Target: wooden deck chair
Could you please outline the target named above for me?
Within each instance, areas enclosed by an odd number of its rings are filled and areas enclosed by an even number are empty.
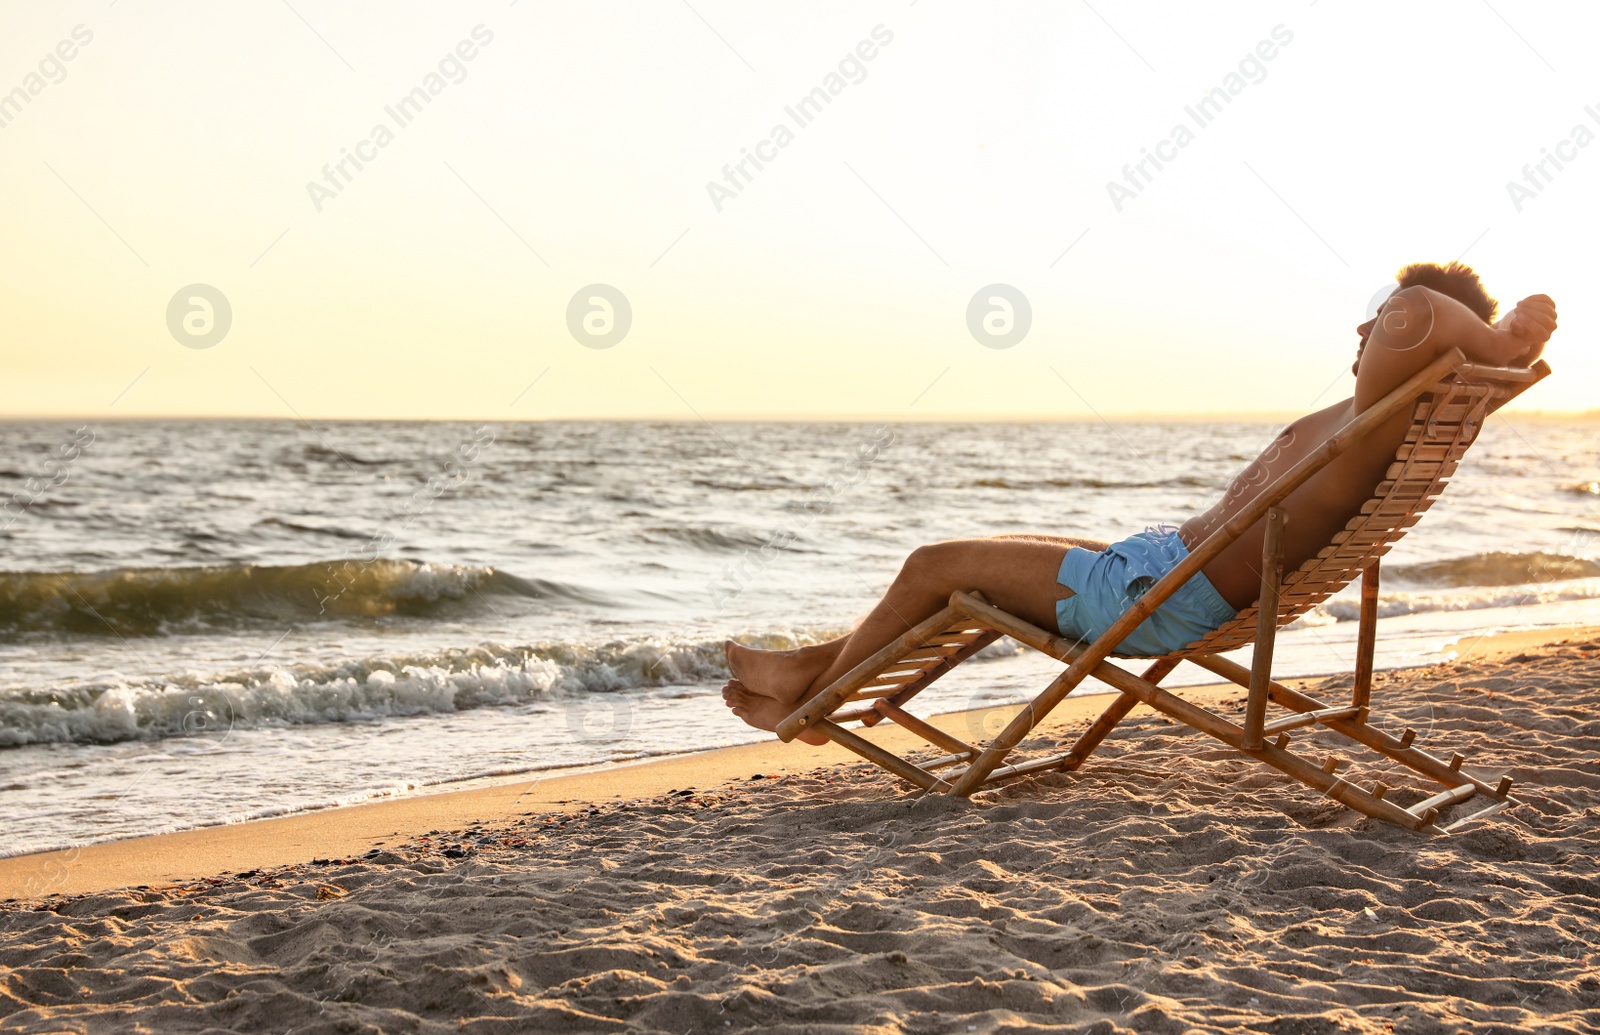
[[[804,730],[815,730],[925,790],[967,796],[989,783],[1045,770],[1076,770],[1132,708],[1142,703],[1217,739],[1364,814],[1421,832],[1446,833],[1437,822],[1441,811],[1475,797],[1489,805],[1449,824],[1451,828],[1512,804],[1510,778],[1472,774],[1459,753],[1444,760],[1415,745],[1413,729],[1394,736],[1368,722],[1378,603],[1379,560],[1441,492],[1490,412],[1550,373],[1542,361],[1529,368],[1494,368],[1470,362],[1452,349],[1349,423],[1274,482],[1142,595],[1105,633],[1091,643],[1073,642],[991,606],[977,593],[955,592],[946,608],[905,633],[788,716],[777,728],[787,742]],[[987,747],[971,745],[904,710],[908,701],[946,672],[1005,634],[1068,665]],[[1257,602],[1205,637],[1153,662],[1140,676],[1107,662],[1124,637],[1232,541],[1262,519],[1266,520],[1261,592]],[[1284,577],[1281,558],[1282,500],[1359,439],[1410,407],[1413,422],[1375,494],[1321,552]],[[1328,704],[1273,680],[1271,673],[1275,631],[1354,580],[1363,575],[1352,697],[1348,704]],[[1416,772],[1445,789],[1405,808],[1390,799],[1384,783],[1360,787],[1337,754],[1313,759],[1291,749],[1291,730],[1320,726]],[[1006,764],[1012,750],[1090,673],[1120,692],[1103,714],[1063,754]],[[1184,659],[1249,689],[1243,715],[1234,719],[1200,707],[1158,685]],[[940,755],[917,763],[898,756],[845,727],[846,722],[876,723],[887,718],[930,743]],[[1217,655],[1253,642],[1255,651],[1249,669]],[[1268,721],[1268,705],[1278,705],[1289,714]]]

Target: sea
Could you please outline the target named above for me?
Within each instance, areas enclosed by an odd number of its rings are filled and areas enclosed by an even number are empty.
[[[738,723],[722,706],[725,638],[780,648],[840,635],[871,606],[914,546],[945,539],[1031,531],[1110,539],[1189,516],[1219,498],[1232,475],[1274,437],[1279,425],[1259,422],[914,424],[637,422],[141,421],[0,423],[0,856],[635,762],[771,737]],[[1600,424],[1527,419],[1495,417],[1442,499],[1384,561],[1378,665],[1391,668],[1444,661],[1487,632],[1600,623]],[[1060,666],[1004,640],[926,691],[924,708],[946,713],[1021,700],[1042,688]],[[1354,652],[1356,599],[1346,590],[1278,636],[1278,672],[1296,677],[1348,671]],[[1186,665],[1171,684],[1215,681]]]

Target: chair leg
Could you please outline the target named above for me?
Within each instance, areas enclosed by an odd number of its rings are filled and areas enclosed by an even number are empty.
[[[1126,692],[1121,692],[1086,731],[1078,737],[1062,762],[1061,769],[1065,771],[1075,771],[1139,702],[1138,698]]]
[[[935,775],[858,735],[826,719],[820,719],[812,725],[812,729],[822,733],[837,743],[926,791],[949,791],[948,785]]]
[[[1266,518],[1261,576],[1261,589],[1258,603],[1258,622],[1244,725],[1243,746],[1246,751],[1259,751],[1263,743],[1263,730],[1271,680],[1271,666],[1277,625],[1279,594],[1282,577],[1282,536],[1287,517],[1282,508],[1274,506],[1268,511]]]
[[[1074,771],[1094,752],[1105,738],[1139,702],[1137,697],[1127,692],[1122,692],[1088,729],[1077,739],[1059,767],[1065,771]],[[1152,664],[1141,677],[1153,684],[1157,684],[1177,666],[1177,659],[1161,659]]]
[[[1141,702],[1268,764],[1338,801],[1367,815],[1414,830],[1438,831],[1430,822],[1355,786],[1333,772],[1336,766],[1329,764],[1320,767],[1291,752],[1271,744],[1252,750],[1243,747],[1244,730],[1226,719],[1128,673],[1108,672],[1104,678],[1125,692],[1138,697]]]
[[[1351,705],[1360,709],[1359,720],[1364,721],[1368,712],[1374,662],[1379,586],[1379,560],[1374,558],[1364,570],[1360,604],[1358,640]]]
[[[1350,718],[1329,716],[1319,724],[1375,751],[1438,783],[1451,788],[1465,782],[1473,783],[1484,796],[1504,800],[1509,793],[1508,780],[1495,784],[1459,768],[1453,769],[1447,762],[1413,746],[1414,731],[1407,729],[1401,737],[1395,738],[1367,722]],[[1274,681],[1269,687],[1275,702],[1296,712],[1331,710],[1321,701]],[[1237,682],[1247,679],[1250,672],[1234,662],[1212,655],[1196,655],[1187,659],[1200,667]]]

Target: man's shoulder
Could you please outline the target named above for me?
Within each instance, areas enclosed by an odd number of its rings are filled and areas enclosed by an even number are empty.
[[[1285,430],[1285,434],[1294,433],[1297,437],[1311,433],[1319,433],[1324,437],[1336,431],[1355,416],[1354,399],[1348,397],[1321,409],[1313,411],[1295,420]]]

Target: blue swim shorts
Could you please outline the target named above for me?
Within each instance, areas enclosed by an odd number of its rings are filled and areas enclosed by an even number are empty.
[[[1057,581],[1075,594],[1056,602],[1058,625],[1062,636],[1088,643],[1100,636],[1131,604],[1186,557],[1189,552],[1174,526],[1157,526],[1138,533],[1099,552],[1076,547],[1068,550],[1061,564]],[[1167,654],[1187,646],[1236,616],[1236,609],[1226,602],[1202,572],[1197,573],[1120,643],[1114,652],[1119,655],[1151,657]]]

